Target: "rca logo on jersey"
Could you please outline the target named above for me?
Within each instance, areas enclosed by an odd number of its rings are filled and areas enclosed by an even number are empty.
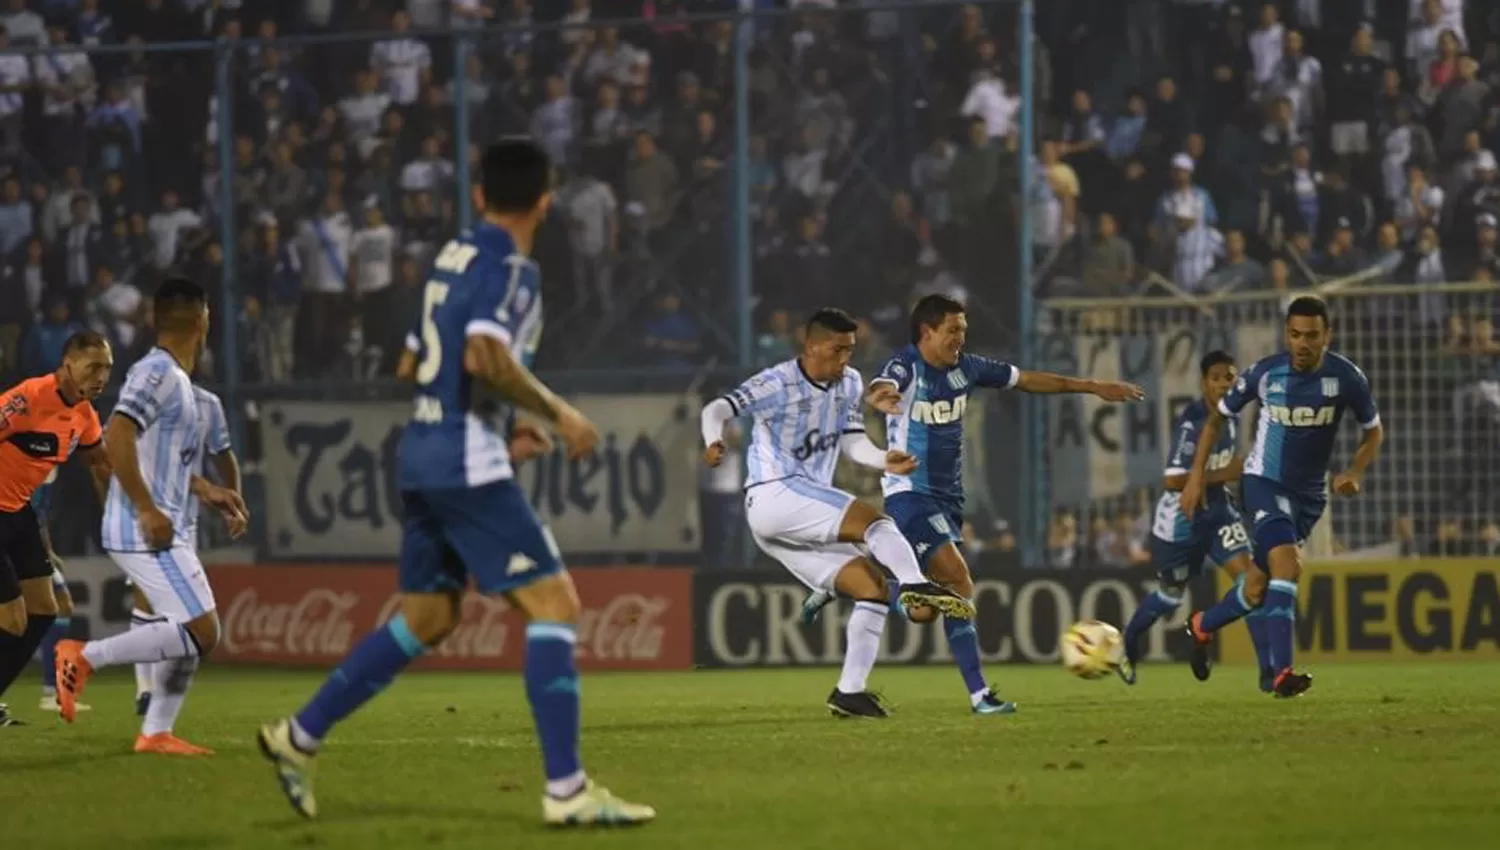
[[[793,450],[793,456],[800,461],[806,461],[816,454],[836,449],[838,447],[841,435],[837,433],[822,434],[821,430],[815,429],[807,434],[802,444]]]
[[[918,401],[912,405],[911,419],[926,425],[946,425],[961,421],[967,409],[968,403],[967,396],[961,396],[952,400]]]
[[[1305,567],[1300,580],[1296,634],[1298,662],[1362,660],[1500,658],[1500,570],[1493,559],[1457,558],[1427,561],[1311,563]],[[1243,630],[1225,630],[1223,659],[1253,663],[1255,655]]]
[[[1267,404],[1265,409],[1271,422],[1292,427],[1316,427],[1330,425],[1335,421],[1336,407],[1332,406],[1310,407],[1303,406],[1293,407]]]

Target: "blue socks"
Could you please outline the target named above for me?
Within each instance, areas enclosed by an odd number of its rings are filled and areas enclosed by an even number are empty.
[[[1293,636],[1297,607],[1298,588],[1296,582],[1280,579],[1272,579],[1269,583],[1264,605],[1265,628],[1270,650],[1269,664],[1274,673],[1293,666]]]
[[[1260,686],[1263,691],[1269,691],[1276,672],[1271,664],[1268,625],[1264,607],[1258,607],[1247,614],[1245,620],[1258,660]]]
[[[583,787],[584,779],[579,751],[580,715],[580,685],[575,662],[576,629],[570,624],[537,621],[527,625],[524,675],[526,691],[531,707],[543,756],[548,795],[559,798],[571,796]]]
[[[945,616],[943,622],[944,633],[967,690],[971,697],[988,689],[981,667],[980,653],[975,625],[972,621],[958,620]]]
[[[300,732],[314,742],[321,741],[330,729],[390,685],[394,678],[415,658],[425,651],[425,647],[410,629],[404,615],[398,615],[381,628],[367,636],[346,658],[309,702],[294,718],[294,731]],[[303,739],[300,734],[297,738],[301,747]]]
[[[1181,599],[1159,589],[1145,597],[1126,626],[1123,640],[1127,656],[1132,662],[1138,658],[1138,644],[1141,637],[1159,620],[1172,614],[1181,603]]]
[[[71,617],[59,616],[53,623],[43,638],[40,647],[40,658],[42,681],[42,685],[45,691],[50,694],[56,692],[56,670],[55,663],[57,643],[66,637],[71,623]]]
[[[1212,633],[1247,615],[1253,608],[1245,597],[1243,576],[1241,576],[1230,590],[1214,605],[1204,611],[1200,623],[1200,628],[1205,632]]]

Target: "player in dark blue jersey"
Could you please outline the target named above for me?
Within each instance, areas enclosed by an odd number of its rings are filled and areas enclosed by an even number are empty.
[[[1187,630],[1201,647],[1211,642],[1213,634],[1256,607],[1264,607],[1270,656],[1261,662],[1271,670],[1271,691],[1280,698],[1303,694],[1312,684],[1311,676],[1293,670],[1293,637],[1301,563],[1300,548],[1326,508],[1329,474],[1337,429],[1346,411],[1352,411],[1365,434],[1347,470],[1333,477],[1332,490],[1345,497],[1358,495],[1364,475],[1378,455],[1384,433],[1367,378],[1352,361],[1327,349],[1333,335],[1326,304],[1316,297],[1302,295],[1290,303],[1284,328],[1287,351],[1265,358],[1247,369],[1207,419],[1181,499],[1183,512],[1191,518],[1206,504],[1207,463],[1225,418],[1236,415],[1252,400],[1261,403],[1255,444],[1245,462],[1243,487],[1244,513],[1251,518],[1255,569],[1247,573],[1241,592],[1231,591],[1213,607],[1194,615]]]
[[[481,593],[502,594],[526,616],[525,683],[540,741],[547,781],[543,804],[544,820],[553,825],[640,823],[654,819],[654,809],[618,799],[586,778],[578,753],[580,694],[574,657],[579,603],[556,544],[516,483],[507,444],[475,410],[481,383],[493,388],[518,407],[543,418],[557,430],[573,458],[592,453],[598,436],[594,425],[533,377],[526,366],[541,332],[539,271],[529,256],[537,229],[551,205],[551,166],[545,153],[531,140],[505,140],[491,146],[484,156],[482,185],[473,196],[483,222],[441,249],[424,289],[422,311],[398,372],[416,382],[413,416],[400,442],[398,479],[404,508],[399,584],[402,594],[400,613],[357,646],[301,712],[261,728],[259,742],[295,810],[309,818],[317,813],[309,772],[315,751],[329,730],[387,686],[413,660],[442,641],[457,626],[463,594],[471,577]]]
[[[1250,564],[1249,537],[1225,487],[1241,478],[1244,459],[1237,454],[1236,421],[1227,420],[1209,454],[1204,508],[1190,521],[1183,513],[1180,499],[1206,418],[1236,380],[1235,359],[1225,351],[1212,351],[1200,360],[1202,397],[1189,404],[1177,418],[1150,541],[1152,558],[1158,572],[1159,587],[1144,599],[1128,623],[1124,632],[1125,658],[1117,672],[1128,685],[1136,683],[1140,640],[1158,620],[1171,615],[1181,603],[1186,584],[1200,573],[1206,560],[1220,566],[1240,583]],[[1263,619],[1253,613],[1247,622],[1258,651],[1264,646]],[[1207,652],[1194,652],[1193,671],[1201,681],[1210,675]]]
[[[1090,393],[1112,402],[1134,401],[1145,397],[1140,387],[1125,383],[1088,380],[1021,370],[1009,364],[962,352],[968,326],[963,304],[946,296],[930,295],[917,302],[911,317],[912,344],[896,353],[871,382],[866,397],[871,406],[887,415],[887,446],[916,456],[919,465],[909,474],[883,476],[886,511],[910,542],[930,579],[967,599],[973,599],[973,580],[959,548],[963,523],[963,419],[973,387],[1013,388],[1032,393]],[[944,617],[944,630],[968,692],[972,711],[977,714],[1010,714],[1017,706],[997,696],[983,676],[976,630],[968,619]],[[833,596],[814,592],[804,603],[803,619],[810,622]],[[915,622],[928,622],[936,614],[924,606],[903,612]]]

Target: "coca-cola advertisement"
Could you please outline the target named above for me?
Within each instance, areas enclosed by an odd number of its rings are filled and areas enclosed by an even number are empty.
[[[363,635],[400,612],[396,569],[388,566],[224,566],[208,568],[223,623],[223,636],[214,661],[266,664],[322,666],[337,664]],[[621,567],[581,569],[572,572],[583,609],[578,626],[577,657],[581,668],[611,670],[681,669],[693,666],[691,569]],[[524,653],[525,619],[502,598],[470,593],[463,600],[461,622],[443,643],[419,660],[418,666],[430,669],[521,669]]]

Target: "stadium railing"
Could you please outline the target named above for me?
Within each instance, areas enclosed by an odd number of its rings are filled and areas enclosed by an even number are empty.
[[[1375,557],[1475,553],[1495,539],[1500,515],[1496,470],[1500,453],[1500,343],[1493,336],[1500,290],[1493,282],[1413,286],[1336,284],[1312,290],[1327,300],[1333,319],[1332,349],[1352,358],[1369,377],[1388,438],[1359,498],[1333,500],[1313,547],[1314,556]],[[1102,524],[1128,524],[1136,534],[1148,533],[1174,416],[1199,393],[1198,358],[1219,348],[1234,354],[1242,367],[1282,349],[1284,307],[1299,291],[1138,297],[1126,299],[1050,299],[1040,303],[1039,368],[1139,383],[1147,389],[1146,404],[1114,408],[1087,398],[1054,398],[1045,406],[1045,472],[1032,495],[1051,506],[1053,540],[1061,550],[1070,535],[1082,546]],[[1349,461],[1358,442],[1358,429],[1347,425],[1339,431],[1334,472]],[[1240,440],[1249,441],[1254,415],[1246,415]]]

